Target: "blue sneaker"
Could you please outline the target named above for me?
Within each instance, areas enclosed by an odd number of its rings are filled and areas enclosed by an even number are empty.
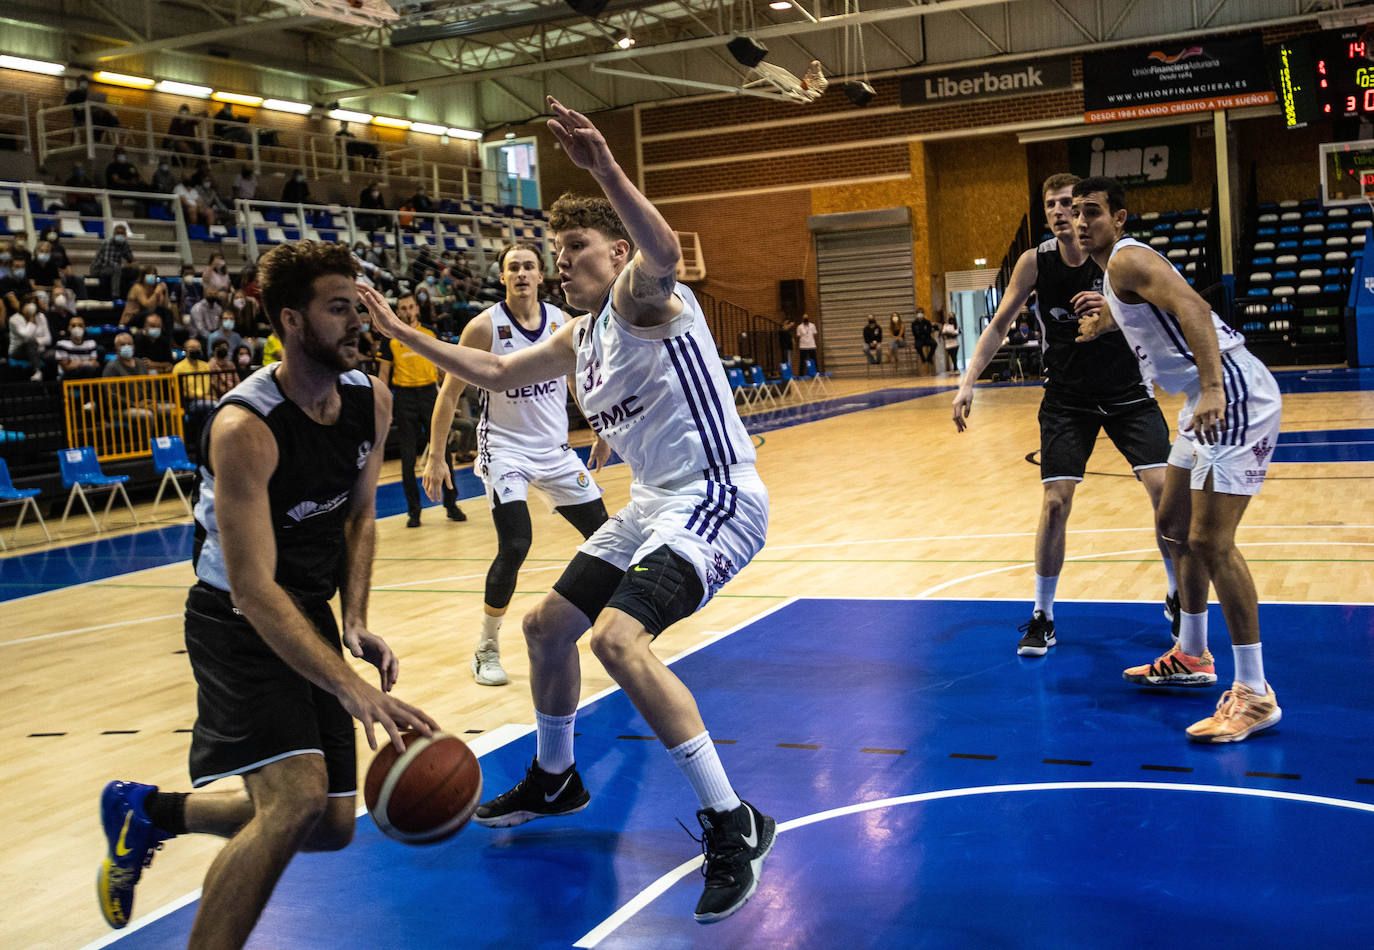
[[[105,786],[101,800],[101,817],[109,851],[100,867],[97,884],[98,897],[102,914],[111,927],[118,929],[125,927],[130,920],[135,887],[140,879],[143,868],[149,865],[162,842],[174,836],[156,829],[144,810],[144,801],[149,793],[156,790],[156,786],[114,780]]]

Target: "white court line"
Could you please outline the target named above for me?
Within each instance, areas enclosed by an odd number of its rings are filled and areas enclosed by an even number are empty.
[[[914,595],[918,598],[925,598],[932,594],[967,581],[991,575],[1034,566],[1034,560],[1025,562],[1003,566],[971,574],[938,584]],[[1374,542],[1358,542],[1336,541],[1322,542],[1266,541],[1246,542],[1236,541],[1236,547],[1273,546],[1365,546],[1374,547]],[[1157,546],[1145,549],[1138,549],[1077,555],[1064,558],[1066,562],[1106,558],[1133,554],[1158,553]]]
[[[935,800],[1012,792],[1099,789],[1112,789],[1186,791],[1269,798],[1327,805],[1374,813],[1374,804],[1297,793],[1223,786],[1138,782],[1066,782],[989,786],[953,789],[902,796],[849,805],[778,823],[777,833],[844,816],[884,808]],[[581,948],[593,948],[674,884],[700,866],[703,859],[699,856],[672,869],[638,893],[609,917],[572,945]]]
[[[486,571],[480,573],[415,580],[385,585],[374,585],[370,590],[390,590],[424,584],[484,578],[488,575]],[[556,565],[537,567],[522,567],[520,573],[529,573],[559,569],[563,569],[566,565],[561,564]]]
[[[827,541],[788,545],[768,545],[765,550],[770,551],[795,550],[859,544],[904,544],[937,541],[964,541],[1002,538],[1035,537],[1036,531],[1008,532],[874,539],[839,539]],[[1238,530],[1300,530],[1311,531],[1315,529],[1360,530],[1374,530],[1374,525],[1244,525],[1238,525]],[[1124,528],[1071,529],[1067,532],[1072,536],[1108,533],[1135,532],[1150,532],[1150,525]]]
[[[143,623],[183,617],[185,612],[176,613],[139,618],[86,627],[79,628],[5,641],[0,641],[0,647],[8,646],[98,631],[123,626],[134,625]]]
[[[198,889],[132,922],[125,928],[87,945],[81,950],[94,950],[114,944],[123,936],[138,930],[199,899],[202,889]],[[534,725],[508,723],[493,729],[469,742],[469,747],[480,757],[534,731]],[[663,662],[670,665],[745,628],[794,602],[799,598],[791,597],[762,611],[705,641],[687,648]],[[579,702],[578,710],[619,690],[619,686],[611,686]],[[365,803],[357,811],[358,817],[366,812]]]

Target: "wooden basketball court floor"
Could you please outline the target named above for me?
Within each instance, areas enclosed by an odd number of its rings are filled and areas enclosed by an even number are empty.
[[[351,848],[293,862],[249,946],[258,947],[785,947],[1139,946],[1166,936],[1176,946],[1369,946],[1374,940],[1374,763],[1369,685],[1374,661],[1374,372],[1298,371],[1279,373],[1285,394],[1283,433],[1270,477],[1238,533],[1261,596],[1267,672],[1285,711],[1280,726],[1237,747],[1190,747],[1181,729],[1210,710],[1219,691],[1142,691],[1122,682],[1119,669],[1162,653],[1169,639],[1160,608],[1163,582],[1144,493],[1105,438],[1076,497],[1057,617],[1061,644],[1043,660],[1015,656],[1016,626],[1027,618],[1039,494],[1035,387],[980,388],[969,433],[955,434],[948,412],[953,379],[841,382],[833,399],[750,421],[773,506],[768,547],[705,610],[662,635],[657,646],[694,690],[735,785],[782,825],[757,895],[738,915],[708,929],[689,919],[701,882],[694,869],[693,796],[633,710],[586,650],[577,758],[594,798],[585,814],[501,831],[471,827],[443,846],[410,849],[382,838],[364,815]],[[126,777],[183,790],[195,691],[181,641],[180,611],[191,576],[185,523],[21,548],[0,561],[4,828],[0,946],[183,946],[200,881],[219,841],[190,837],[170,842],[144,874],[129,931],[108,932],[94,903],[93,878],[104,848],[96,807],[105,780]],[[491,793],[518,778],[533,752],[532,716],[517,620],[556,579],[577,541],[572,529],[534,501],[534,541],[503,636],[509,687],[478,688],[467,672],[494,535],[481,498],[465,503],[470,521],[453,525],[429,510],[421,530],[406,530],[395,485],[383,486],[371,621],[403,659],[397,691],[477,747]],[[629,472],[615,465],[600,476],[610,509],[627,499]],[[1213,606],[1212,643],[1224,681],[1232,670],[1220,613]],[[1180,402],[1161,401],[1171,422]]]

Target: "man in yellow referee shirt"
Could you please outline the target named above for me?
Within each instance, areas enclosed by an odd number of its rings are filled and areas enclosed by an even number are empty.
[[[407,527],[419,527],[421,523],[421,502],[415,474],[415,464],[419,439],[428,437],[428,427],[437,395],[438,371],[433,364],[398,341],[385,340],[380,349],[380,379],[390,384],[393,394],[393,418],[398,425],[401,453],[402,484],[409,513]],[[414,294],[406,294],[397,300],[396,313],[411,326],[432,337],[435,333],[419,324],[420,309]],[[445,485],[442,500],[450,520],[463,521],[467,518],[456,503],[456,491]],[[445,465],[451,467],[446,451]]]

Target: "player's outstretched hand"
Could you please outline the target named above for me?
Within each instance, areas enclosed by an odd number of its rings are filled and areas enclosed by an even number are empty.
[[[404,752],[405,746],[401,736],[404,730],[412,729],[428,737],[441,727],[421,710],[371,686],[358,677],[351,680],[337,695],[347,712],[361,723],[370,749],[375,751],[378,747],[373,725],[380,725],[389,736],[398,752]]]
[[[422,487],[427,497],[433,501],[440,501],[442,497],[442,489],[446,487],[453,488],[451,472],[442,454],[431,451],[426,461],[422,476]]]
[[[613,451],[608,442],[598,438],[590,450],[588,466],[589,470],[596,473],[606,466]]]
[[[356,285],[359,298],[371,315],[374,326],[386,337],[394,339],[409,329],[408,325],[397,316],[379,291],[359,281]]]
[[[964,432],[968,426],[967,419],[971,411],[973,400],[973,392],[971,388],[966,389],[962,386],[956,394],[952,406],[954,423],[958,432]]]
[[[614,163],[614,159],[602,134],[587,117],[562,105],[557,99],[549,95],[547,102],[555,117],[549,121],[548,128],[553,133],[568,156],[575,164],[594,173],[608,167]]]

